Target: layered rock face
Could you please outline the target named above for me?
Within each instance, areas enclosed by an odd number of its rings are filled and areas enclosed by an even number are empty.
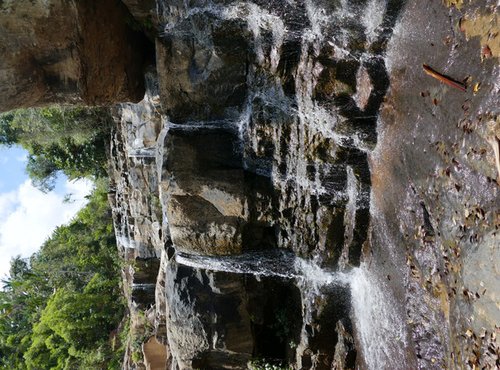
[[[144,94],[143,75],[144,49],[145,39],[140,33],[133,31],[129,25],[131,18],[126,7],[118,0],[94,0],[70,2],[62,0],[38,1],[22,1],[1,1],[0,6],[0,46],[2,54],[0,61],[0,111],[7,111],[16,108],[46,105],[52,103],[83,103],[91,105],[103,105],[126,101],[139,101]]]
[[[480,4],[463,9],[379,1],[324,3],[160,2],[155,6],[162,33],[156,40],[157,75],[149,75],[147,97],[137,105],[122,105],[115,149],[115,215],[120,247],[136,267],[128,273],[133,307],[146,311],[165,357],[163,366],[174,369],[245,368],[258,358],[283,361],[298,369],[493,367],[499,356],[495,335],[498,319],[495,312],[498,241],[498,187],[495,157],[498,144],[498,56],[484,54],[485,46],[457,27],[461,17],[472,24],[479,11],[483,20],[494,13],[494,5]],[[424,73],[421,64],[428,64],[458,80],[469,76],[466,93],[435,81]],[[144,346],[145,364],[151,364],[148,347]],[[139,17],[150,12],[135,5]],[[140,363],[127,362],[128,367],[141,367]],[[482,273],[471,265],[480,262]],[[272,254],[279,249],[288,254]]]
[[[112,185],[110,192],[119,249],[127,264],[124,275],[135,337],[129,341],[124,368],[215,369],[259,368],[258,360],[288,364],[295,369],[390,369],[495,368],[498,364],[498,283],[500,134],[499,127],[498,6],[493,1],[430,3],[373,0],[359,1],[170,1],[142,2],[127,0],[128,9],[156,36],[156,68],[146,73],[146,93],[143,101],[115,106],[116,127],[111,146]],[[121,5],[111,2],[56,3],[44,8],[41,2],[3,2],[0,22],[16,35],[25,33],[31,37],[8,39],[15,58],[2,60],[2,109],[61,100],[96,102],[127,100],[138,91],[130,81],[136,81],[135,45],[122,34],[129,32],[122,23],[110,22],[102,44],[94,42],[103,18],[93,16],[102,6],[115,15]],[[36,20],[56,19],[64,33],[29,28],[22,20],[37,8]],[[425,73],[423,63],[438,71],[444,84]],[[13,10],[20,20],[12,23],[6,14]],[[82,24],[78,27],[70,26],[75,18]],[[119,46],[108,46],[117,37]]]
[[[488,42],[458,28],[460,17],[473,25],[479,11],[481,19],[494,19],[495,6],[486,2],[458,10],[438,3],[427,6],[396,1],[308,2],[157,2],[156,9],[162,35],[156,39],[157,77],[148,77],[149,90],[143,103],[121,107],[121,143],[115,154],[117,191],[115,213],[122,247],[137,266],[129,275],[135,307],[146,309],[160,341],[165,345],[165,367],[175,369],[247,368],[257,358],[287,362],[296,369],[397,368],[458,368],[478,366],[494,368],[499,355],[495,335],[497,320],[494,305],[497,296],[498,210],[499,205],[495,147],[498,143],[498,55],[485,55],[485,42],[496,43],[491,24]],[[467,92],[440,83],[425,74],[421,64],[427,64],[458,80],[469,76]],[[146,285],[147,265],[159,270],[156,291],[151,277]],[[140,18],[150,11],[132,6]],[[482,272],[471,266],[480,261]],[[272,254],[278,249],[289,254]]]
[[[284,2],[279,4],[194,4],[190,7],[170,5],[159,11],[166,25],[165,35],[157,43],[157,66],[160,82],[160,98],[168,120],[161,186],[162,203],[167,215],[172,242],[177,252],[212,255],[233,255],[262,249],[279,248],[291,250],[297,255],[332,269],[359,265],[362,247],[368,236],[370,180],[367,151],[376,144],[376,116],[388,85],[379,49],[363,63],[356,61],[369,51],[362,45],[352,51],[358,58],[336,55],[331,39],[345,28],[353,39],[363,32],[361,25],[328,25],[317,5],[292,6]],[[312,294],[302,287],[297,303],[301,308],[299,316],[284,316],[288,323],[300,322],[299,331],[285,341],[285,350],[275,357],[298,363],[298,367],[330,368],[337,357],[340,367],[355,366],[347,290],[340,288],[322,292],[313,304],[308,302]],[[210,342],[204,347],[199,342],[188,354],[185,345],[178,345],[175,352],[182,353],[181,367],[197,366],[188,360],[198,353],[225,352],[224,345]],[[178,327],[184,324],[177,318],[167,324],[173,343],[179,336]],[[339,327],[346,336],[345,353],[335,355]],[[255,343],[248,353],[259,358],[259,339],[241,330],[240,335],[249,337]],[[358,74],[365,80],[364,92],[358,97],[354,96]],[[388,28],[400,9],[390,9],[386,15]],[[192,339],[209,330],[184,334]],[[224,367],[224,363],[210,362],[211,367]],[[251,302],[246,301],[247,310],[252,310]]]

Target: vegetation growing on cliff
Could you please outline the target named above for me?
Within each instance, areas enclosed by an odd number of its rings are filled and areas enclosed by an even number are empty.
[[[81,210],[70,224],[56,229],[53,234],[29,260],[17,258],[11,262],[10,276],[4,283],[4,290],[0,292],[0,369],[120,369],[123,352],[117,331],[124,314],[125,307],[120,288],[120,269],[109,206],[104,184],[99,184],[93,192],[86,207]]]

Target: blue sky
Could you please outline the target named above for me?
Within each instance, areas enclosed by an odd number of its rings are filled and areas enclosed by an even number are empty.
[[[16,147],[9,148],[0,146],[0,167],[1,171],[0,184],[0,193],[7,192],[13,190],[26,180],[26,175],[24,169],[24,164],[26,160],[26,151],[20,148]]]
[[[86,202],[85,196],[91,192],[92,184],[88,181],[69,182],[63,175],[59,178],[55,190],[46,194],[33,187],[25,172],[25,167],[27,155],[26,151],[18,147],[5,148],[0,146],[0,267],[0,280],[8,274],[11,258],[17,255],[28,257],[39,248],[57,226],[67,223],[73,218],[76,213]],[[71,194],[71,202],[63,202],[66,194]]]

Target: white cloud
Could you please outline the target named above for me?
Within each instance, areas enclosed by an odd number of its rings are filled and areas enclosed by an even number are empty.
[[[66,184],[66,192],[72,194],[72,199],[79,200],[86,198],[84,197],[89,194],[93,186],[93,185],[92,181],[81,179],[83,180],[73,181],[67,181]]]
[[[92,184],[88,181],[66,182],[63,194],[53,192],[45,194],[32,186],[28,179],[14,191],[8,193],[0,194],[0,252],[2,257],[0,261],[0,278],[8,273],[11,258],[17,255],[27,257],[39,249],[41,245],[51,234],[56,227],[69,222],[77,212],[86,202],[85,196],[91,192]],[[63,202],[65,193],[72,193],[71,202]]]
[[[10,192],[1,194],[0,197],[0,220],[2,220],[10,214],[15,206],[17,201],[17,194],[14,190]]]

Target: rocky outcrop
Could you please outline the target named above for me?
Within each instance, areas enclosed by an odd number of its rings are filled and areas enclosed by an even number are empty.
[[[170,369],[219,369],[251,367],[257,359],[288,364],[297,369],[458,368],[480,366],[493,369],[498,358],[496,296],[499,202],[496,164],[498,160],[498,61],[494,55],[484,56],[484,32],[460,31],[460,17],[471,24],[475,14],[490,20],[496,6],[487,0],[459,8],[397,1],[298,2],[156,2],[159,31],[156,41],[156,73],[146,75],[147,94],[140,104],[122,104],[116,112],[117,127],[112,146],[114,190],[111,194],[119,249],[131,266],[124,271],[133,316],[147,318],[150,331],[142,336],[147,340],[155,334],[154,353],[164,353],[164,365]],[[466,93],[433,79],[423,71],[424,63],[459,81],[468,77]],[[152,13],[135,2],[126,2],[139,18]],[[127,367],[148,366],[148,347],[144,345],[145,362],[127,360]]]
[[[37,106],[59,103],[103,105],[126,101],[139,101],[144,95],[143,74],[143,66],[145,58],[146,43],[142,34],[132,30],[127,23],[130,16],[124,5],[118,0],[93,0],[70,2],[61,0],[33,1],[2,1],[0,5],[0,42],[2,54],[0,61],[0,111],[7,111],[15,108]]]
[[[299,292],[290,282],[269,278],[258,280],[252,275],[239,275],[195,269],[172,262],[168,266],[166,292],[169,317],[167,321],[169,344],[174,355],[174,368],[244,368],[253,357],[282,358],[292,359],[293,354],[288,341],[297,341],[300,332],[301,314]]]
[[[130,315],[130,330],[124,368],[215,369],[259,368],[256,362],[286,363],[297,369],[400,368],[495,368],[498,364],[498,279],[500,142],[498,108],[498,5],[490,1],[431,3],[396,1],[175,1],[25,1],[0,2],[0,49],[0,111],[55,102],[97,104],[144,100],[136,104],[126,102],[114,108],[116,124],[111,147],[111,183],[109,197],[113,210],[118,247],[125,262],[123,277]],[[147,72],[144,95],[142,65],[149,47],[148,38],[156,42],[156,71]],[[433,66],[450,85],[440,84],[421,69],[422,64]]]
[[[114,114],[116,126],[112,136],[110,151],[110,190],[109,197],[112,209],[118,249],[125,263],[123,271],[124,290],[129,306],[130,330],[124,363],[124,368],[139,369],[154,368],[152,364],[169,363],[170,354],[166,345],[165,310],[164,298],[155,298],[166,287],[163,278],[167,256],[165,245],[169,234],[159,200],[158,170],[156,162],[158,140],[164,135],[161,111],[158,98],[157,76],[152,72],[147,72],[145,80],[147,91],[142,101],[137,104],[127,103],[114,107]],[[147,340],[156,332],[155,340],[142,347],[142,340]],[[157,357],[165,355],[161,362]]]

